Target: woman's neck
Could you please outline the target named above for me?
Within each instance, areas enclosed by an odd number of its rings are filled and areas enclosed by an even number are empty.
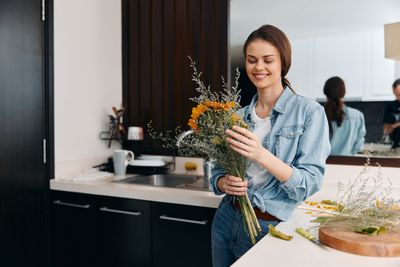
[[[255,108],[256,113],[260,118],[264,118],[268,116],[270,112],[275,105],[278,99],[282,93],[284,89],[282,85],[276,89],[267,88],[263,89],[257,89],[258,99]]]

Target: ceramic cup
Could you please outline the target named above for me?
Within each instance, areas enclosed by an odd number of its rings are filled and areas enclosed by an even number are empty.
[[[127,139],[130,140],[143,140],[144,136],[144,132],[142,127],[132,127],[132,126],[128,128],[128,132]]]
[[[115,175],[119,176],[121,175],[125,175],[127,166],[130,162],[134,160],[134,154],[132,151],[124,150],[115,150],[113,155],[114,171]]]

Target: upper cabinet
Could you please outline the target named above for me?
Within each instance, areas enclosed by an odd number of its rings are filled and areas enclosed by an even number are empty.
[[[367,101],[392,100],[393,96],[391,88],[391,85],[395,79],[395,61],[384,58],[384,36],[383,31],[367,31],[346,33],[309,38],[295,39],[292,42],[293,64],[288,76],[294,87],[298,93],[319,100],[324,100],[323,87],[326,80],[333,76],[338,76],[345,80],[346,86],[346,94],[345,99],[350,100]]]
[[[188,55],[197,63],[198,70],[202,72],[202,79],[206,85],[211,84],[212,90],[218,90],[221,86],[221,75],[228,81],[228,22],[229,0],[182,0],[122,0],[123,18],[123,104],[126,108],[124,120],[125,126],[139,125],[146,126],[148,122],[152,121],[152,126],[158,130],[175,129],[178,125],[188,129],[187,123],[194,103],[188,99],[197,95],[195,90],[196,86],[192,81],[192,72]]]

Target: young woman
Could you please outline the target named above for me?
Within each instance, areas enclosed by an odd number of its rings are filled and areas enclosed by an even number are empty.
[[[239,111],[250,129],[235,127],[226,131],[231,148],[245,157],[248,162],[245,182],[240,178],[226,172],[217,165],[212,171],[211,183],[216,194],[226,194],[220,204],[215,216],[212,227],[212,251],[214,267],[229,266],[247,251],[252,245],[243,223],[241,215],[233,196],[242,196],[247,191],[262,229],[262,233],[258,240],[267,233],[269,224],[276,225],[281,221],[287,221],[296,206],[320,189],[325,168],[325,162],[330,150],[328,125],[323,107],[316,102],[295,94],[285,76],[288,72],[291,64],[291,46],[285,34],[276,27],[269,25],[264,25],[250,34],[245,43],[243,50],[245,57],[247,74],[251,81],[257,88],[257,93],[253,98],[250,104]]]
[[[364,143],[366,131],[364,117],[363,113],[358,110],[346,106],[343,100],[346,90],[344,81],[339,77],[335,76],[330,78],[325,82],[324,89],[324,93],[327,97],[327,101],[324,107],[328,120],[330,133],[331,151],[331,155],[353,155],[357,153],[361,150]]]

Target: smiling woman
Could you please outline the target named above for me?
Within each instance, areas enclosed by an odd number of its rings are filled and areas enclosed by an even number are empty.
[[[245,180],[221,166],[216,165],[212,171],[211,183],[216,194],[226,194],[217,211],[212,226],[213,266],[229,266],[251,248],[252,242],[243,227],[236,227],[245,223],[245,216],[241,216],[240,211],[241,203],[237,200],[239,196],[248,195],[261,228],[261,234],[256,237],[256,241],[269,232],[269,226],[289,219],[295,207],[320,189],[325,168],[325,161],[330,152],[328,125],[322,106],[310,99],[295,94],[285,76],[288,72],[291,64],[291,50],[289,40],[281,30],[271,25],[264,25],[251,33],[245,42],[243,50],[245,56],[247,76],[257,89],[257,93],[249,105],[238,111],[248,128],[234,126],[226,131],[226,140],[232,149],[246,159]]]
[[[393,0],[382,1],[378,6],[374,0],[342,0],[334,1],[300,0],[289,6],[285,2],[274,0],[236,0],[231,2],[230,11],[230,54],[232,70],[238,66],[242,73],[240,88],[244,89],[241,103],[245,105],[250,103],[251,97],[252,83],[246,75],[242,49],[243,40],[250,30],[263,24],[268,23],[275,25],[284,30],[291,40],[292,50],[292,65],[287,77],[298,94],[315,99],[323,105],[327,100],[323,93],[323,87],[326,80],[334,76],[340,76],[345,81],[348,91],[344,100],[349,107],[357,109],[364,113],[366,127],[365,144],[363,150],[368,148],[371,142],[377,143],[381,140],[383,124],[382,119],[386,104],[394,99],[391,87],[393,81],[400,77],[400,62],[395,61],[384,58],[384,24],[400,21],[400,2]],[[400,158],[394,158],[392,153],[380,153],[378,161],[393,167],[400,164]],[[340,162],[347,164],[351,158],[340,158]],[[362,159],[355,159],[357,163],[365,161],[365,155],[361,155]],[[303,11],[298,13],[299,7],[303,7]],[[375,149],[380,145],[374,145]]]

